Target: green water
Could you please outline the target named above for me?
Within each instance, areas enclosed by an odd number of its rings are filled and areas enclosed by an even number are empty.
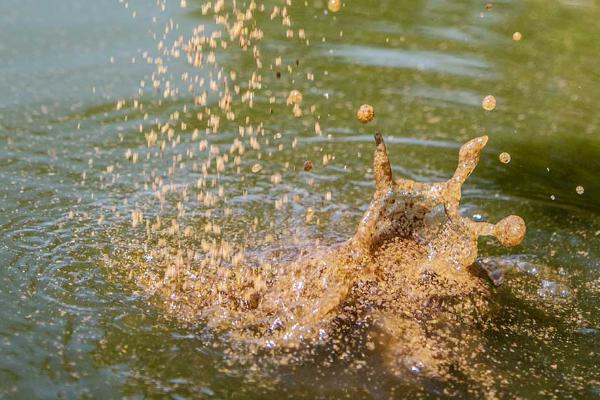
[[[270,107],[267,98],[257,98],[253,112],[271,132],[282,132],[283,151],[263,150],[263,173],[228,183],[235,217],[222,221],[232,242],[250,242],[246,224],[259,215],[263,224],[256,236],[273,235],[285,243],[287,233],[333,242],[350,235],[371,195],[370,165],[373,129],[384,131],[396,175],[422,180],[446,179],[454,168],[459,143],[485,133],[491,137],[479,167],[466,186],[462,212],[496,221],[509,213],[524,216],[529,234],[521,247],[507,252],[491,242],[482,243],[483,254],[520,254],[565,276],[570,304],[586,316],[586,324],[572,325],[520,299],[509,283],[497,291],[498,302],[507,310],[498,317],[501,328],[487,340],[494,367],[507,378],[500,397],[545,398],[600,398],[600,294],[600,182],[600,117],[595,107],[600,101],[600,4],[594,0],[499,1],[487,12],[482,1],[416,0],[348,1],[335,17],[324,12],[324,1],[309,0],[307,8],[300,1],[291,8],[295,28],[305,28],[312,46],[286,40],[263,19],[265,51],[283,55],[285,64],[299,62],[296,75],[276,80],[273,72],[264,71],[265,79],[280,98],[296,87],[304,93],[304,103],[317,105],[324,136],[314,135],[314,118],[294,119],[286,106]],[[0,9],[0,398],[283,398],[403,398],[425,383],[399,384],[375,366],[360,375],[340,367],[283,369],[252,380],[243,366],[229,366],[203,327],[187,327],[165,317],[128,283],[112,276],[110,262],[121,243],[143,241],[143,232],[130,228],[130,214],[133,206],[159,207],[144,184],[151,171],[163,171],[169,157],[131,164],[123,157],[127,148],[146,154],[144,137],[137,131],[143,115],[130,107],[116,111],[116,100],[137,98],[140,80],[147,79],[153,68],[140,61],[142,52],[156,47],[149,33],[154,15],[160,24],[172,17],[183,34],[204,21],[196,1],[182,11],[175,2],[159,13],[153,2],[134,2],[128,10],[115,0],[79,1],[3,0]],[[154,118],[165,119],[182,104],[194,105],[191,96],[163,102],[147,93],[147,107]],[[542,329],[556,328],[557,334],[542,342],[511,331],[512,324]],[[355,122],[355,110],[365,101],[376,107],[376,124],[364,127]],[[300,194],[304,201],[285,210],[274,210],[274,200],[283,194]],[[237,134],[237,125],[225,126],[212,142],[226,144]],[[172,180],[193,186],[198,174],[186,166]],[[242,70],[251,64],[233,51],[223,64]],[[497,110],[487,113],[481,109],[481,98],[493,93],[498,100]],[[286,162],[291,164],[280,185],[271,185],[269,176]],[[306,225],[303,218],[308,207],[314,208],[322,224]],[[185,220],[191,225],[203,217],[191,201]],[[310,175],[299,172],[306,158],[316,163]],[[175,76],[187,67],[172,59],[170,72]],[[497,161],[502,150],[513,156],[508,166]],[[335,160],[324,167],[320,161],[324,153],[335,155]],[[514,43],[510,35],[519,30],[523,40]],[[244,198],[233,195],[244,188],[252,195]],[[307,71],[316,74],[314,83],[303,78]],[[537,283],[525,288],[536,298]],[[294,137],[300,138],[295,150],[289,145]],[[583,195],[576,194],[578,184],[586,188]],[[105,172],[112,165],[119,176]],[[440,394],[432,387],[431,398]]]

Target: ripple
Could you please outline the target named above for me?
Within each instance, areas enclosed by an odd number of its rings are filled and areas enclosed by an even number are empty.
[[[441,88],[426,86],[420,86],[408,90],[412,97],[418,97],[430,100],[438,101],[442,103],[463,105],[477,108],[481,107],[481,94],[472,91],[462,90],[453,90],[446,88]]]
[[[598,329],[594,328],[582,328],[575,331],[578,334],[584,336],[595,336],[600,332]]]
[[[48,248],[51,244],[53,240],[53,237],[42,231],[32,228],[24,228],[7,233],[7,238],[12,239],[18,248],[30,251],[44,249]]]
[[[413,137],[406,137],[390,135],[386,137],[386,145],[398,144],[409,145],[433,148],[444,148],[457,149],[460,147],[457,143],[448,141],[421,139]],[[348,136],[344,136],[340,138],[333,138],[333,142],[341,142],[345,143],[350,142],[355,142],[371,144],[373,141],[373,135],[350,135]],[[303,138],[301,142],[308,143],[324,143],[331,142],[332,139],[321,137],[313,137],[309,138]]]
[[[490,63],[479,57],[465,54],[459,55],[422,50],[386,49],[355,45],[341,45],[333,48],[333,53],[325,53],[330,56],[347,59],[350,63],[377,67],[381,67],[416,70],[450,74],[488,80],[493,80],[498,78],[497,74],[491,71]]]
[[[426,34],[426,35],[449,40],[466,43],[473,41],[474,37],[471,35],[458,28],[446,27],[433,27],[427,26],[420,29]]]

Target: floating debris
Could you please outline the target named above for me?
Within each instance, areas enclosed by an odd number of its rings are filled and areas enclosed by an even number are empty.
[[[503,152],[499,155],[499,159],[501,163],[506,164],[510,163],[511,159],[511,155],[507,152]]]
[[[492,95],[487,95],[482,101],[482,108],[487,111],[493,111],[496,107],[496,98]]]
[[[373,120],[375,113],[374,115],[374,110],[372,106],[368,104],[362,104],[357,112],[357,117],[360,122],[364,124],[368,123]]]

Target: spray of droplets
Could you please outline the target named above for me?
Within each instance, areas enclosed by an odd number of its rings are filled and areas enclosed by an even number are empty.
[[[274,187],[283,185],[287,169],[297,167],[309,176],[315,167],[309,159],[302,165],[283,165],[281,170],[273,170],[266,159],[271,151],[283,151],[282,132],[270,127],[266,118],[256,111],[255,102],[267,100],[272,110],[279,104],[293,123],[303,118],[319,137],[326,130],[307,90],[302,95],[299,60],[290,60],[262,45],[266,23],[277,39],[295,41],[300,45],[310,45],[309,33],[293,24],[289,0],[267,7],[264,3],[215,0],[198,4],[198,11],[213,23],[198,25],[184,33],[171,18],[153,31],[156,48],[141,52],[134,61],[153,65],[153,72],[140,82],[138,99],[117,101],[115,109],[141,115],[136,127],[146,144],[146,149],[129,149],[124,155],[127,162],[149,164],[142,172],[143,186],[156,200],[146,208],[135,203],[129,220],[133,228],[146,232],[146,240],[134,241],[126,264],[134,281],[159,299],[158,304],[184,321],[201,319],[216,330],[229,329],[230,337],[259,350],[299,346],[307,341],[322,343],[331,338],[336,352],[340,343],[348,343],[347,337],[333,337],[338,327],[360,317],[364,328],[374,319],[380,325],[365,347],[382,346],[381,354],[392,373],[400,373],[409,361],[410,371],[443,378],[454,367],[478,382],[486,379],[471,358],[464,358],[456,348],[468,346],[480,355],[481,336],[472,333],[479,314],[488,311],[487,285],[469,274],[468,268],[476,256],[478,235],[493,235],[506,245],[516,245],[522,240],[526,229],[519,217],[509,217],[496,224],[468,221],[459,215],[460,187],[475,165],[487,138],[479,138],[462,147],[458,171],[449,181],[430,185],[404,179],[394,182],[382,137],[378,135],[373,172],[377,190],[370,208],[378,211],[365,216],[354,238],[341,247],[301,246],[294,243],[287,249],[267,232],[259,250],[246,249],[247,240],[258,232],[259,216],[243,224],[248,236],[232,240],[226,222],[227,218],[241,218],[228,200],[247,197],[249,188],[229,188],[227,181],[252,182],[250,190],[261,177]],[[284,194],[273,202],[274,209],[302,202],[301,196]],[[447,204],[446,217],[439,220],[424,217],[423,210],[432,211],[435,204]],[[357,119],[364,124],[371,122],[376,112],[366,103],[357,110]],[[281,82],[295,72],[295,83],[282,90],[271,90],[270,81]],[[319,224],[319,216],[313,207],[306,207],[305,224]],[[338,13],[343,5],[341,0],[327,0],[328,11]],[[488,95],[481,104],[489,112],[496,108],[496,98]],[[168,117],[151,115],[155,104],[170,109]],[[335,155],[323,154],[322,166],[335,161]],[[305,73],[305,84],[314,82],[315,74]],[[460,336],[452,330],[457,317],[461,327]],[[105,173],[118,175],[118,167],[108,166]],[[158,10],[165,11],[168,2],[157,0]],[[153,166],[156,159],[163,162],[165,170]],[[193,3],[181,0],[180,6],[189,9]],[[329,201],[335,196],[328,191],[324,200]],[[373,304],[379,305],[378,313],[372,313]],[[444,296],[452,301],[438,302]],[[188,175],[196,177],[190,185]],[[304,256],[292,263],[299,253]],[[354,336],[360,341],[362,331]]]
[[[154,194],[153,201],[132,201],[134,209],[130,222],[134,228],[145,227],[147,239],[177,259],[182,242],[198,240],[201,244],[190,256],[211,259],[217,262],[238,262],[244,252],[247,239],[227,232],[227,219],[235,214],[229,204],[231,198],[243,198],[262,180],[275,187],[284,183],[285,175],[296,168],[288,163],[269,162],[274,153],[297,147],[299,141],[270,123],[270,114],[277,111],[286,113],[279,118],[292,118],[291,127],[300,132],[307,124],[314,125],[314,135],[321,136],[324,131],[317,107],[304,97],[300,88],[315,81],[315,74],[303,71],[301,60],[287,58],[285,51],[262,45],[265,34],[274,40],[287,40],[299,46],[310,46],[309,34],[302,28],[294,26],[291,11],[291,0],[286,0],[269,5],[252,0],[245,2],[219,0],[211,2],[192,3],[182,0],[179,5],[189,11],[195,6],[206,22],[184,29],[174,20],[163,15],[173,4],[163,0],[156,0],[158,16],[152,18],[152,36],[156,47],[141,51],[131,62],[143,62],[153,67],[152,73],[140,82],[137,99],[118,99],[115,109],[141,115],[135,126],[147,145],[145,149],[127,149],[124,159],[133,164],[143,163],[142,185]],[[290,194],[283,193],[268,206],[280,209],[289,203]],[[323,3],[331,11],[340,11],[342,1]],[[267,223],[256,216],[248,224],[255,229]],[[323,164],[327,165],[336,159],[333,154],[323,154]],[[119,169],[111,165],[106,171],[118,180]],[[167,118],[164,111],[154,117],[152,109],[169,110]],[[263,112],[265,102],[271,109],[266,117]],[[126,0],[119,0],[130,12],[131,7]],[[312,162],[303,166],[309,172],[312,168]],[[190,214],[199,215],[201,220],[189,218]],[[284,85],[293,78],[294,86]],[[255,107],[259,100],[262,107]]]

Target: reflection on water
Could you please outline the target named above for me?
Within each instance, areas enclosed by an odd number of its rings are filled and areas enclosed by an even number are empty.
[[[201,15],[201,2],[189,1],[184,10],[174,1],[159,13],[154,3],[104,0],[90,4],[67,0],[50,3],[8,0],[0,5],[0,22],[3,27],[0,73],[0,232],[0,301],[0,394],[24,398],[149,396],[219,397],[322,397],[401,398],[415,394],[436,396],[448,388],[436,381],[402,382],[383,375],[375,352],[358,369],[354,359],[327,359],[327,353],[316,354],[312,365],[281,367],[265,378],[246,367],[229,363],[230,342],[199,326],[183,326],[166,317],[103,260],[118,258],[124,246],[146,242],[145,226],[131,227],[131,211],[144,208],[144,218],[154,222],[157,215],[180,215],[181,227],[221,226],[228,240],[257,250],[293,237],[299,242],[319,238],[324,245],[350,236],[372,192],[370,161],[373,128],[386,134],[395,174],[422,181],[442,180],[455,164],[453,149],[466,139],[483,134],[491,136],[487,154],[464,191],[463,214],[495,222],[509,210],[528,221],[528,238],[506,262],[506,282],[494,291],[494,322],[483,330],[487,367],[501,376],[498,397],[593,397],[600,393],[597,355],[600,228],[598,193],[598,114],[594,109],[600,98],[599,73],[596,67],[599,6],[593,1],[553,1],[492,2],[491,10],[474,1],[380,1],[348,2],[335,14],[325,13],[326,1],[293,2],[290,12],[296,36],[302,27],[311,46],[285,38],[285,27],[269,23],[269,15],[261,17],[264,87],[272,93],[255,97],[250,124],[263,120],[269,142],[262,143],[259,174],[250,172],[259,152],[247,151],[239,174],[214,174],[226,191],[228,212],[216,210],[209,216],[195,193],[186,199],[173,192],[158,200],[151,185],[157,177],[180,188],[195,185],[202,172],[187,161],[169,178],[165,171],[174,166],[172,157],[190,146],[193,128],[158,158],[138,129],[169,120],[174,112],[195,103],[180,84],[178,97],[161,99],[149,88],[155,66],[143,62],[143,52],[156,53],[156,40],[148,31],[160,32],[172,17],[176,34],[188,34],[201,22],[211,31],[213,21]],[[303,93],[303,105],[317,107],[322,136],[315,136],[315,115],[304,109],[303,118],[296,119],[284,100],[293,88]],[[250,72],[256,68],[252,58],[227,50],[219,59],[224,68]],[[224,154],[238,135],[238,123],[224,123],[210,141]],[[374,126],[360,127],[353,118],[357,107],[367,101],[378,111]],[[171,82],[189,70],[182,60],[165,57]],[[497,108],[488,114],[481,109],[481,99],[490,93],[497,97]],[[147,82],[143,110],[133,107],[141,79]],[[484,241],[481,252],[492,257],[504,254],[494,243]],[[282,57],[281,78],[270,67],[277,55]],[[497,160],[503,150],[511,154],[511,163],[504,165]],[[128,149],[139,154],[135,165],[124,157]],[[311,172],[301,170],[306,159],[315,164]],[[193,116],[182,115],[180,120],[192,126]],[[283,104],[269,104],[270,95],[283,100]],[[511,39],[515,30],[524,35],[517,43]],[[271,182],[274,174],[281,174],[281,184]],[[466,396],[459,384],[451,388]],[[127,103],[117,111],[118,99]],[[190,244],[201,247],[201,237]]]

